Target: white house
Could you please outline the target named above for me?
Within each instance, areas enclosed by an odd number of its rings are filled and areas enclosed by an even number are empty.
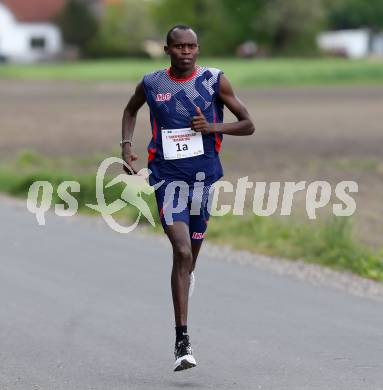
[[[54,58],[62,51],[63,47],[62,39],[60,31],[54,24],[47,22],[29,22],[19,21],[9,8],[0,1],[0,57],[10,62],[30,63]]]
[[[366,57],[369,53],[370,45],[370,31],[367,29],[357,29],[355,30],[349,30],[329,31],[320,33],[317,38],[317,42],[320,49],[327,52],[342,54],[349,58],[354,58],[354,59]]]
[[[364,58],[371,55],[374,56],[383,56],[383,33],[376,33],[367,28],[362,29],[330,31],[321,32],[317,37],[317,44],[320,49],[325,52],[341,55],[353,59],[357,59]]]

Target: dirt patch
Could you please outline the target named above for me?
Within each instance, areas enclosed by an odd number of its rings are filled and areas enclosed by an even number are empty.
[[[356,180],[359,184],[359,192],[356,197],[355,233],[367,243],[378,246],[383,244],[383,207],[382,203],[383,185],[383,128],[383,91],[382,87],[362,86],[306,87],[264,88],[237,90],[238,94],[245,103],[256,123],[256,134],[252,137],[225,137],[222,155],[226,178],[235,180],[245,175],[254,181],[299,181],[328,180],[333,186],[340,180]],[[8,159],[23,149],[32,149],[49,156],[81,156],[97,152],[109,152],[117,147],[120,139],[122,112],[133,90],[133,85],[121,83],[109,83],[40,82],[0,80],[0,159]],[[151,134],[147,107],[144,107],[138,118],[134,140],[136,150],[139,154],[141,166],[146,164],[146,146]],[[294,207],[298,214],[304,215],[304,200],[301,196]],[[230,113],[226,116],[226,121],[230,121],[232,117]]]

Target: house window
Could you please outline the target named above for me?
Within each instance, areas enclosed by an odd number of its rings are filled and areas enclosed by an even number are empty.
[[[44,37],[32,37],[30,41],[30,45],[32,49],[44,49],[46,45],[46,41]]]

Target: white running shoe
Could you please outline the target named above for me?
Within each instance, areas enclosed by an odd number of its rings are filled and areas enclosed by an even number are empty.
[[[186,335],[182,341],[176,342],[175,347],[174,353],[175,357],[174,370],[176,372],[195,367],[197,364],[195,359],[193,356],[193,352],[190,343],[189,338],[190,337]]]
[[[191,298],[194,292],[195,284],[195,277],[194,272],[195,271],[191,272],[190,277],[189,294],[189,298]]]

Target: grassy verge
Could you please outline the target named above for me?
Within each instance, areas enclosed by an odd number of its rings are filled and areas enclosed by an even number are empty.
[[[383,282],[383,256],[374,252],[353,240],[350,219],[336,218],[320,223],[304,223],[287,219],[264,217],[249,215],[242,217],[228,215],[220,218],[212,218],[208,229],[209,239],[215,242],[227,244],[237,248],[293,259],[301,259],[307,262],[320,264],[340,270],[347,270],[362,276]],[[79,211],[92,214],[96,212],[86,207],[87,203],[96,204],[95,174],[73,174],[73,159],[70,163],[71,168],[68,172],[69,160],[48,160],[32,153],[24,153],[14,161],[0,165],[0,191],[19,197],[26,197],[30,186],[36,180],[49,180],[55,189],[63,180],[75,180],[80,183],[81,192],[72,194],[77,200],[79,204]],[[105,190],[105,199],[108,204],[119,198],[123,189],[123,185],[117,185]],[[137,215],[137,209],[128,206],[113,216],[122,220],[133,220]],[[160,230],[154,195],[143,195],[150,207],[156,222],[156,230]],[[55,190],[52,204],[62,203]]]
[[[101,161],[106,157],[97,155],[91,156],[77,160],[64,158],[55,160],[44,158],[32,152],[27,151],[20,154],[18,158],[13,161],[3,162],[0,166],[0,192],[4,192],[19,198],[27,198],[30,186],[36,181],[48,181],[53,185],[52,210],[55,204],[64,203],[59,197],[57,193],[57,186],[64,181],[77,181],[80,185],[80,192],[74,192],[70,194],[78,201],[78,211],[87,214],[98,214],[98,212],[86,206],[88,204],[97,205],[96,192],[96,177],[95,173],[74,173],[78,171],[75,166],[81,166],[81,172],[84,172],[84,164],[95,165],[95,160]],[[119,198],[125,187],[122,183],[104,189],[104,193],[106,204],[109,204]],[[131,220],[136,218],[139,212],[134,208],[129,205],[122,210],[113,215],[115,217],[124,220]],[[149,206],[153,215],[156,215],[157,211],[154,197],[149,195],[141,194]],[[105,177],[105,183],[112,179],[114,177]]]
[[[319,264],[340,270],[346,270],[367,278],[383,281],[383,254],[375,253],[353,239],[351,219],[336,217],[323,222],[304,223],[292,220],[291,217],[279,219],[254,215],[243,217],[229,215],[209,225],[209,238],[217,242],[227,243],[238,249],[243,249],[290,259],[300,259],[306,262]]]
[[[352,61],[344,59],[272,59],[254,60],[202,58],[198,61],[202,65],[206,64],[223,69],[234,85],[246,87],[281,85],[311,85],[357,83],[383,83],[383,63],[376,60],[362,60]],[[82,61],[71,63],[25,65],[0,65],[0,78],[43,80],[125,81],[136,82],[141,79],[144,73],[167,67],[169,62],[165,59],[161,60],[131,60],[112,60]]]

